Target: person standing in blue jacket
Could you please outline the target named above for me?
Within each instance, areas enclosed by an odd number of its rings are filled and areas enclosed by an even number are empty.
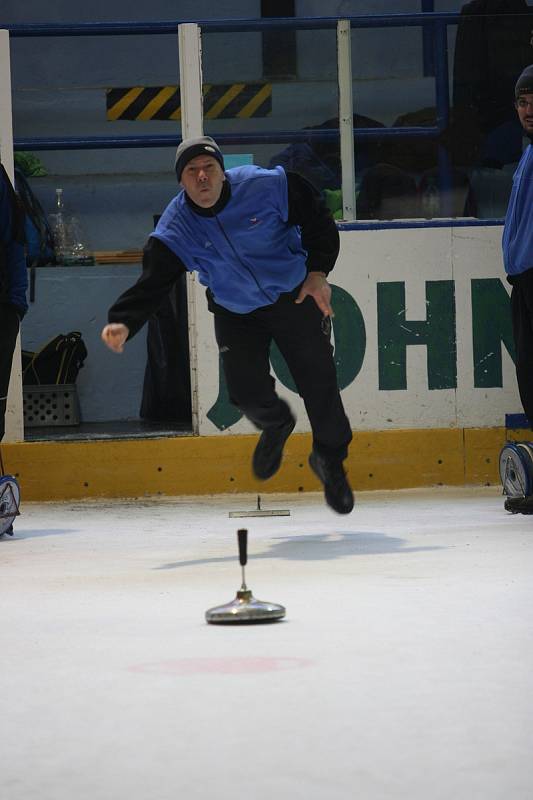
[[[256,478],[268,480],[280,467],[284,445],[296,423],[289,405],[278,396],[270,371],[269,354],[271,342],[277,342],[306,406],[313,434],[313,447],[308,463],[324,485],[326,501],[337,513],[350,513],[355,502],[343,466],[353,434],[340,397],[331,342],[331,288],[326,279],[339,254],[339,235],[334,221],[316,189],[305,179],[278,166],[272,170],[250,165],[224,170],[223,156],[214,139],[205,136],[183,140],[178,148],[174,167],[183,190],[170,202],[144,248],[142,276],[111,308],[101,338],[113,352],[122,352],[125,342],[134,335],[157,309],[183,271],[197,271],[200,282],[206,286],[208,306],[214,316],[215,332],[231,402],[261,431],[251,464]]]
[[[533,147],[530,142],[523,154],[513,178],[513,185],[505,220],[502,243],[505,271],[512,286],[511,299],[511,308],[516,356],[516,371],[521,403],[533,429]],[[524,69],[517,81],[515,89],[515,105],[519,119],[527,137],[533,142],[533,64]]]
[[[5,416],[13,356],[20,323],[27,310],[26,294],[28,282],[24,246],[24,213],[19,204],[13,187],[3,165],[0,162],[0,442],[5,434]]]

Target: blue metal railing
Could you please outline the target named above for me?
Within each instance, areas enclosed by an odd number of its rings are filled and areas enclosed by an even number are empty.
[[[0,22],[0,27],[10,31],[10,35],[14,37],[118,35],[147,35],[176,34],[179,24],[194,22],[206,33],[237,32],[248,32],[260,30],[280,30],[284,29],[309,30],[335,29],[339,19],[349,20],[353,28],[399,27],[429,25],[433,22],[442,22],[448,24],[457,24],[461,14],[457,12],[431,13],[421,13],[395,13],[384,15],[340,15],[336,16],[256,19],[247,18],[194,20],[187,19],[149,22],[97,22],[57,24],[53,23],[13,24]]]
[[[428,26],[424,25],[422,29],[423,39],[423,73],[425,77],[432,76],[435,74],[435,57],[433,43],[433,34],[431,25]],[[422,12],[427,13],[434,13],[434,0],[421,0],[421,4]]]
[[[399,13],[387,15],[364,15],[350,16],[253,19],[203,20],[196,21],[204,34],[288,29],[303,30],[335,29],[339,19],[349,19],[352,28],[378,28],[420,26],[426,31],[432,26],[435,45],[435,73],[437,124],[433,126],[354,129],[354,140],[396,138],[437,138],[446,127],[449,115],[448,61],[446,37],[448,24],[457,24],[461,14],[455,12],[439,13],[422,12],[418,13]],[[45,23],[23,24],[0,23],[0,27],[5,27],[13,38],[32,37],[145,35],[176,35],[178,25],[191,20],[174,20],[149,22],[96,22],[64,24]],[[182,139],[177,135],[145,135],[137,136],[44,137],[14,138],[14,150],[58,150],[157,147],[176,146]],[[322,139],[339,139],[338,129],[325,129],[318,131],[306,131],[301,129],[252,134],[212,134],[222,145],[296,142],[306,141],[315,136]]]
[[[349,20],[352,28],[361,29],[405,27],[422,27],[425,45],[429,44],[435,48],[430,58],[424,48],[424,72],[434,73],[435,87],[436,124],[431,126],[353,129],[354,141],[413,138],[438,139],[448,125],[450,104],[449,91],[447,39],[448,26],[457,24],[462,16],[459,12],[436,13],[430,10],[432,0],[426,0],[422,13],[396,13],[384,15],[370,15],[255,19],[209,19],[196,21],[204,34],[292,29],[297,30],[314,30],[335,29],[340,18]],[[0,27],[8,29],[12,38],[28,37],[166,35],[176,35],[179,25],[192,20],[172,20],[149,22],[96,22],[65,24],[45,23],[23,24],[0,23]],[[174,135],[55,137],[14,138],[14,150],[63,150],[162,147],[177,146],[182,136]],[[300,129],[257,133],[212,133],[222,146],[303,142],[313,138],[328,139],[340,139],[339,129],[304,130]],[[450,186],[450,166],[448,153],[444,147],[439,145],[438,151],[439,184],[442,191]],[[496,224],[498,220],[491,220],[490,224]]]
[[[182,141],[179,134],[162,135],[114,136],[62,137],[44,137],[16,138],[15,143],[15,150],[59,150],[102,149],[176,146]],[[265,133],[210,133],[220,144],[228,146],[250,144],[306,142],[310,139],[334,140],[339,138],[339,131],[335,129],[306,130],[301,129],[292,131],[269,131]],[[435,138],[440,132],[437,127],[420,127],[378,128],[354,129],[354,136],[356,140],[399,138]]]

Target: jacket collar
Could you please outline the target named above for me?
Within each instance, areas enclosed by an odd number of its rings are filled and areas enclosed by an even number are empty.
[[[208,208],[203,208],[194,203],[187,194],[185,191],[186,202],[193,212],[203,217],[213,217],[220,213],[227,205],[231,197],[231,191],[230,184],[227,177],[222,186],[222,190],[219,198],[215,204]]]

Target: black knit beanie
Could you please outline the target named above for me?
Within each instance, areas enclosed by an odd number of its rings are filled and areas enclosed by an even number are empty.
[[[176,153],[175,166],[178,181],[180,181],[182,172],[187,163],[195,157],[200,155],[211,156],[216,159],[224,171],[224,163],[222,154],[216,142],[210,137],[206,136],[191,138],[183,140],[179,146]]]
[[[533,94],[533,64],[525,68],[518,79],[515,88],[515,98],[517,99],[522,94]]]

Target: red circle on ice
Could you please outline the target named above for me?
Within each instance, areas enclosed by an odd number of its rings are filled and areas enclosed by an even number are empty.
[[[234,657],[209,658],[211,657],[187,658],[136,665],[129,668],[130,671],[148,673],[187,675],[210,674],[240,674],[261,673],[295,669],[309,666],[313,663],[312,659],[285,657]]]

